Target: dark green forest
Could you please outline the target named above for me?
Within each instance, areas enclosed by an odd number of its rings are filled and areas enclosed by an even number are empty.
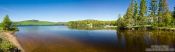
[[[72,21],[68,22],[69,27],[70,26],[74,26],[78,27],[81,26],[81,27],[85,26],[85,27],[89,25],[92,25],[94,27],[98,27],[108,25],[115,26],[116,25],[116,21],[106,21],[92,20],[81,20],[79,21]]]
[[[139,3],[138,0],[131,0],[131,2],[127,10],[127,11],[124,16],[119,16],[119,19],[117,21],[117,26],[121,28],[126,28],[141,27],[152,27],[157,28],[162,27],[167,28],[171,28],[175,27],[175,8],[174,11],[170,11],[169,7],[168,6],[167,0],[141,0]]]

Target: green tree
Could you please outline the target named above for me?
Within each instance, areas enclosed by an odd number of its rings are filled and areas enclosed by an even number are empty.
[[[117,25],[119,28],[122,27],[126,27],[127,25],[124,21],[123,16],[122,18],[120,14],[118,17],[119,17],[117,21]]]
[[[175,8],[174,6],[173,16],[175,19]]]
[[[159,1],[159,5],[158,16],[159,16],[158,19],[158,25],[159,27],[168,26],[170,25],[172,21],[172,17],[171,12],[170,12],[167,4],[167,0],[161,0]]]
[[[150,7],[149,6],[150,14],[150,23],[154,23],[152,24],[156,25],[158,20],[157,17],[158,5],[158,1],[156,0],[151,0]]]
[[[10,20],[8,15],[7,14],[4,18],[3,23],[2,21],[2,26],[3,30],[7,31],[10,30],[11,24],[12,24],[11,20]]]
[[[173,18],[172,23],[174,24],[172,24],[174,28],[175,24],[175,6],[174,8],[173,14]]]
[[[140,5],[140,11],[139,16],[140,14],[139,19],[139,24],[141,25],[145,25],[146,24],[146,20],[147,8],[146,0],[141,0]]]
[[[134,25],[133,21],[133,17],[134,13],[133,15],[134,11],[134,0],[132,0],[129,7],[128,8],[126,13],[123,17],[124,19],[122,20],[126,23],[124,24],[127,24],[128,27],[130,27]]]
[[[4,18],[3,22],[2,23],[2,29],[5,31],[16,31],[17,29],[16,25],[10,20],[8,15],[7,14]]]
[[[138,19],[139,13],[138,6],[139,8],[137,1],[138,0],[135,0],[134,8],[134,12],[133,19],[135,24],[133,25],[137,26],[138,24]]]

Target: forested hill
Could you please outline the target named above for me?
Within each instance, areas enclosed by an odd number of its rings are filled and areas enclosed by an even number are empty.
[[[69,21],[67,24],[70,26],[76,26],[77,27],[82,26],[86,26],[91,24],[91,25],[99,27],[99,26],[103,26],[108,25],[115,26],[116,25],[116,21],[102,21],[98,20],[88,19],[89,20],[85,20],[73,21]]]
[[[117,22],[115,21],[106,21],[92,20],[93,19],[89,20],[90,19],[86,20],[75,21],[63,22],[52,22],[46,21],[32,20],[27,20],[23,21],[15,22],[16,25],[21,26],[48,26],[59,25],[63,26],[61,25],[86,25],[91,23],[95,25],[96,26],[103,25],[101,26],[108,25],[113,25]]]
[[[66,25],[66,22],[53,22],[45,21],[33,20],[24,20],[26,21],[15,22],[16,25],[21,26],[46,26],[59,25]]]

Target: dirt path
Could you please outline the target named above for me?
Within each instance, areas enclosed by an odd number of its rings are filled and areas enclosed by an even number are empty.
[[[19,50],[20,48],[21,52],[25,52],[21,45],[20,44],[18,40],[14,34],[10,32],[4,32],[1,34],[3,34],[5,38],[9,40],[13,45],[14,43],[14,47],[15,45]]]

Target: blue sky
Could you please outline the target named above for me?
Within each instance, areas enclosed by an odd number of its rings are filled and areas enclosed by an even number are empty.
[[[75,20],[93,19],[102,20],[116,20],[119,14],[123,15],[125,13],[128,6],[130,2],[130,0],[0,0],[0,21],[2,21],[3,17],[8,14],[10,16],[11,20],[16,21],[30,20],[33,19],[46,21],[61,22],[65,22]],[[168,0],[171,11],[174,5],[175,1],[171,0]]]

